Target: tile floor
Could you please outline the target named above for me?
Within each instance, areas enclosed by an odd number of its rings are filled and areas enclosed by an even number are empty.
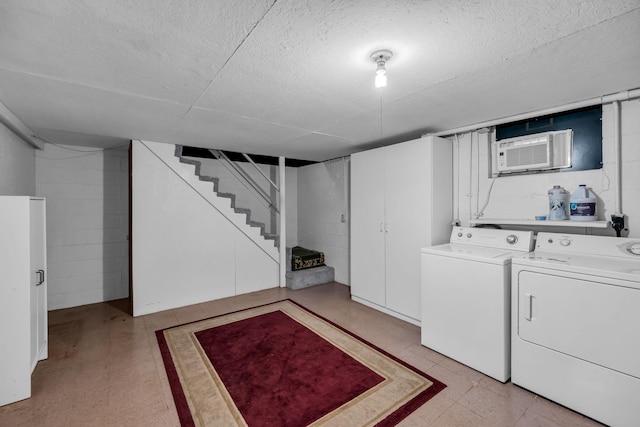
[[[32,377],[32,398],[0,407],[0,426],[179,426],[178,420],[155,337],[156,330],[282,299],[289,298],[343,326],[360,336],[444,382],[448,387],[402,422],[401,426],[491,426],[544,427],[599,426],[594,421],[509,383],[503,384],[420,345],[420,328],[351,301],[348,287],[335,283],[295,291],[277,288],[134,318],[125,313],[126,300],[96,304],[49,312],[49,358],[39,363]]]

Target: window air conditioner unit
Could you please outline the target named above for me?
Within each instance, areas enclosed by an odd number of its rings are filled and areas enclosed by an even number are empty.
[[[571,167],[572,143],[572,129],[548,132],[521,136],[496,141],[493,145],[492,153],[493,157],[494,175],[500,175],[519,172],[557,169]]]

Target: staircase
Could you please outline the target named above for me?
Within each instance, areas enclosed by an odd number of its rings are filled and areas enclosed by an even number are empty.
[[[265,240],[272,241],[274,246],[277,248],[279,247],[279,238],[278,234],[266,232],[266,224],[251,219],[251,209],[236,206],[236,195],[229,192],[223,192],[219,190],[219,178],[211,176],[203,175],[201,171],[202,162],[193,158],[187,158],[182,155],[183,146],[176,145],[175,152],[175,156],[179,159],[180,163],[192,165],[195,167],[195,174],[201,182],[213,182],[213,192],[220,198],[225,198],[230,200],[230,206],[236,214],[244,215],[246,218],[246,224],[251,227],[258,229],[260,234]]]
[[[136,316],[285,285],[279,270],[286,265],[279,260],[286,253],[275,246],[273,239],[267,239],[261,233],[262,227],[249,226],[246,212],[232,208],[232,202],[245,205],[243,197],[220,197],[212,191],[212,180],[201,179],[195,172],[196,164],[181,163],[175,145],[150,141],[132,140],[132,147],[132,256],[136,261],[133,266],[134,312]],[[207,175],[218,175],[204,161],[201,169]],[[247,204],[253,211],[254,221],[261,212]],[[225,186],[225,178],[220,173],[220,183]],[[235,189],[230,191],[239,194]]]

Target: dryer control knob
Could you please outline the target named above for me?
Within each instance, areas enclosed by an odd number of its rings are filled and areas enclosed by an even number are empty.
[[[569,246],[571,243],[572,242],[568,239],[561,239],[560,242],[561,245],[564,246]]]
[[[631,254],[636,255],[640,255],[640,244],[632,244],[629,248],[628,250]]]
[[[469,232],[466,236],[467,238],[471,238],[472,236],[471,232],[470,234]]]
[[[506,242],[509,244],[516,244],[518,241],[518,237],[515,235],[509,235],[508,237],[507,235]]]
[[[463,233],[462,232],[458,232],[457,236],[460,237],[464,236],[463,235]]]

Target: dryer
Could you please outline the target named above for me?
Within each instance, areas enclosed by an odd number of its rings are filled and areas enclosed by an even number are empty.
[[[512,382],[604,423],[614,426],[637,426],[640,420],[640,239],[548,233],[538,233],[534,254],[512,259],[512,369]]]
[[[533,246],[533,233],[529,231],[517,231],[497,229],[454,227],[448,244],[424,248],[421,252],[422,276],[422,305],[421,344],[430,348],[502,382],[506,382],[510,376],[510,296],[511,258],[529,252]]]

